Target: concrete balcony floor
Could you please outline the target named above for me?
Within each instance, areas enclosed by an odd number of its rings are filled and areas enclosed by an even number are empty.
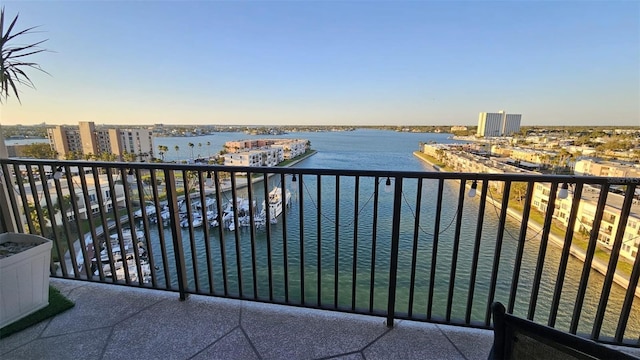
[[[493,339],[492,331],[405,321],[398,321],[393,329],[386,328],[383,318],[200,296],[191,296],[186,302],[179,301],[176,293],[58,279],[52,279],[51,283],[76,304],[74,308],[0,341],[0,356],[3,360],[18,359],[274,359],[487,359]]]

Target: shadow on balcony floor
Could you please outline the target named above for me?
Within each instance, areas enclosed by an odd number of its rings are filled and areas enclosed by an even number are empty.
[[[77,304],[73,309],[0,341],[0,359],[82,359],[86,358],[123,359],[328,359],[486,359],[492,343],[493,335],[491,331],[404,321],[397,321],[395,329],[387,329],[382,318],[199,296],[192,296],[185,302],[179,301],[176,293],[166,292],[57,279],[51,279],[52,284]]]
[[[76,359],[80,358],[129,359],[319,359],[328,358],[351,359],[436,359],[486,359],[492,342],[492,333],[487,331],[401,321],[391,331],[385,327],[383,318],[339,313],[199,296],[191,296],[186,302],[180,302],[176,293],[165,292],[56,279],[51,279],[52,284],[77,304],[73,309],[0,341],[0,358],[5,359]]]

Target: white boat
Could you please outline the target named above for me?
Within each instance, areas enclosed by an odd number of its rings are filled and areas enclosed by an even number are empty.
[[[127,242],[132,242],[133,240],[133,236],[131,230],[132,229],[127,228],[122,230],[123,241]],[[136,240],[143,240],[145,236],[145,233],[141,230],[136,230],[135,233]],[[119,237],[117,232],[115,234],[110,235],[111,240],[118,240]]]
[[[202,216],[194,214],[192,216],[191,226],[195,228],[199,227],[203,225],[203,221]],[[190,227],[189,226],[189,221],[187,217],[180,222],[180,226],[184,228]]]
[[[284,202],[283,199],[282,192],[282,188],[276,186],[269,194],[269,213],[272,224],[276,218],[282,213],[283,207],[289,207],[291,200],[291,193],[288,189],[285,191]],[[263,208],[264,210],[264,203]]]
[[[103,264],[103,271],[106,277],[113,277],[115,276],[116,280],[126,280],[125,271],[123,266],[123,262],[114,262],[115,274],[111,273],[111,268],[109,264]],[[131,282],[138,282],[140,277],[139,278],[137,267],[134,259],[129,259],[126,263],[127,268]],[[141,278],[143,283],[151,283],[151,272],[149,263],[145,261],[141,261],[140,265],[142,272]]]
[[[145,208],[146,215],[150,217],[156,214],[156,206],[154,205],[147,205]],[[137,218],[141,218],[143,215],[142,209],[140,209],[134,212],[134,217]]]

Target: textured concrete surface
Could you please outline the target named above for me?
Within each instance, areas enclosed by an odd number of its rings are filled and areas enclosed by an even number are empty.
[[[386,327],[383,318],[198,296],[192,296],[186,301],[179,301],[176,293],[66,280],[52,279],[51,283],[77,304],[74,308],[0,341],[0,359],[249,359],[331,359],[352,360],[375,359],[487,359],[494,335],[491,331],[398,320],[393,330]]]

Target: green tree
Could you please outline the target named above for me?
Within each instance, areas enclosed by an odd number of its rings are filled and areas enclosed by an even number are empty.
[[[38,46],[48,40],[47,39],[29,44],[20,43],[13,45],[9,43],[13,40],[22,35],[33,34],[36,27],[32,27],[18,31],[13,29],[20,15],[16,15],[5,31],[4,12],[4,6],[0,11],[0,50],[1,54],[0,75],[0,104],[6,101],[12,92],[15,97],[20,102],[18,86],[23,85],[28,87],[35,88],[35,86],[25,71],[29,68],[34,69],[46,73],[37,63],[25,61],[26,57],[46,51]]]
[[[122,155],[123,160],[126,162],[135,162],[137,158],[137,155],[134,153],[130,153],[126,151],[124,151]]]
[[[31,158],[40,159],[57,159],[57,152],[51,148],[50,144],[31,144],[29,145],[25,145],[20,151],[22,156]]]
[[[179,158],[179,153],[180,147],[177,145],[175,145],[174,148],[176,152],[176,154]]]

